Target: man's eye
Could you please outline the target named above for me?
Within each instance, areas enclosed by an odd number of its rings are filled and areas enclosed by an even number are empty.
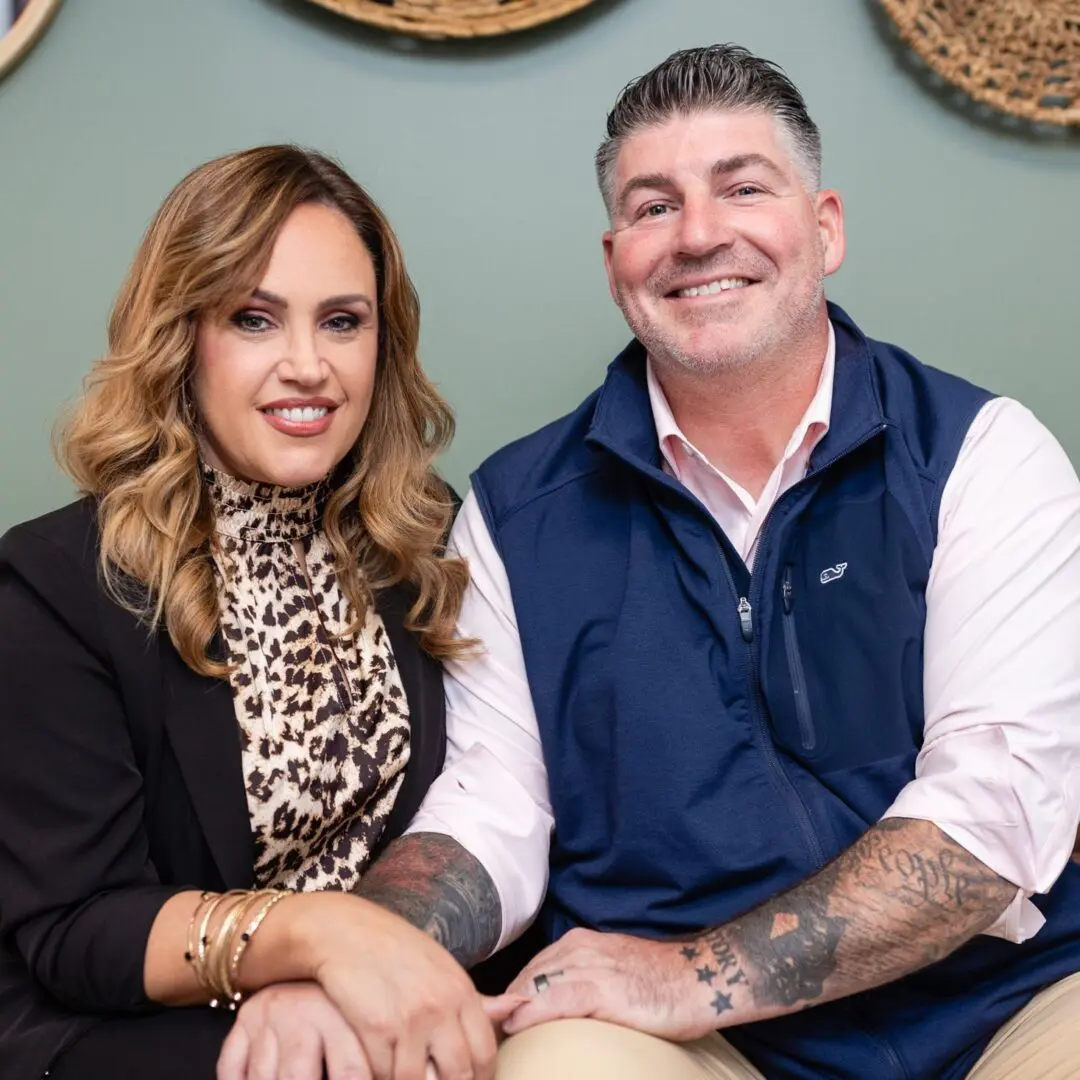
[[[735,190],[734,194],[742,196],[745,195],[755,195],[761,193],[761,189],[754,185],[750,184],[739,185]]]
[[[335,333],[346,333],[356,329],[360,324],[360,320],[357,316],[349,314],[339,314],[326,319],[323,324],[326,328]]]
[[[240,329],[247,332],[261,332],[270,328],[270,321],[266,316],[260,313],[251,311],[242,311],[232,317],[231,322]]]
[[[639,216],[655,218],[667,215],[668,207],[664,204],[649,204],[642,209]]]

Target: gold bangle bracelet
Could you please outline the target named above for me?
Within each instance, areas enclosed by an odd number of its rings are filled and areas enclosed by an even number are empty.
[[[195,933],[201,911],[205,905],[215,894],[210,891],[203,891],[200,895],[199,902],[193,910],[188,924],[187,945],[184,958],[187,963],[192,966],[198,980],[201,975],[195,963],[196,955],[196,938]]]
[[[265,898],[262,905],[245,928],[235,945],[227,970],[225,980],[232,999],[237,1000],[242,999],[242,994],[234,988],[238,984],[240,963],[252,939],[266,917],[276,904],[290,895],[292,891],[281,891],[273,890],[267,898],[266,891],[261,895]]]
[[[225,900],[244,894],[247,890],[231,890],[224,893],[219,894],[211,900],[200,922],[195,952],[196,975],[201,987],[209,993],[213,994],[213,988],[208,981],[207,955],[209,942],[209,926],[215,912]]]
[[[213,995],[209,1003],[211,1008],[217,1008],[223,1005],[231,1009],[236,1007],[232,1000],[232,995],[227,983],[227,965],[231,943],[235,929],[240,923],[249,904],[250,893],[237,899],[224,916],[215,931],[207,955],[207,980]]]

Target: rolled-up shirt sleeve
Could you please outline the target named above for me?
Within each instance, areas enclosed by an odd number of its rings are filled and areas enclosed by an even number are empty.
[[[459,636],[479,639],[482,648],[479,655],[446,663],[444,679],[447,710],[447,760],[443,771],[434,782],[406,832],[437,832],[450,835],[478,860],[491,877],[502,903],[502,931],[497,949],[516,938],[535,917],[546,890],[552,816],[548,783],[507,575],[473,494],[465,499],[451,535],[450,547],[469,562],[470,577],[458,623]]]
[[[992,870],[1018,887],[1014,903],[986,933],[1020,942],[1035,934],[1045,921],[1028,897],[1049,891],[1073,852],[1080,818],[1080,483],[1063,449],[1040,422],[1015,400],[1000,398],[985,405],[970,428],[941,498],[937,543],[928,584],[924,658],[925,739],[916,763],[916,775],[883,816],[930,820]]]

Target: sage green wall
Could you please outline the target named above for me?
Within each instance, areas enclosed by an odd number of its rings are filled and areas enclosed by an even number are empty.
[[[849,228],[849,258],[831,291],[871,332],[900,342],[923,358],[1021,398],[1035,409],[1080,461],[1079,364],[1080,142],[1075,138],[1031,137],[983,121],[909,72],[870,0],[611,0],[536,33],[474,45],[422,47],[365,30],[296,0],[67,0],[51,31],[23,65],[0,84],[0,384],[6,420],[0,426],[0,529],[65,501],[71,491],[52,463],[47,436],[52,419],[101,348],[107,308],[145,224],[168,188],[191,166],[221,152],[261,142],[293,140],[336,154],[384,205],[399,232],[424,304],[423,359],[459,413],[459,435],[444,468],[458,486],[484,453],[572,407],[596,382],[627,334],[606,293],[598,244],[604,222],[589,163],[610,101],[620,85],[678,47],[734,39],[782,63],[803,89],[824,133],[827,182],[846,193]]]

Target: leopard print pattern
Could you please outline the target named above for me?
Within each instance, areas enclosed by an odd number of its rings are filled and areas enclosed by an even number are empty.
[[[220,624],[231,662],[230,680],[240,732],[248,806],[255,844],[255,880],[258,887],[283,887],[304,891],[353,889],[365,869],[399,792],[410,753],[408,705],[388,636],[379,614],[370,608],[360,633],[348,640],[341,637],[348,624],[348,604],[336,581],[333,553],[319,528],[324,490],[319,485],[293,490],[242,482],[208,467],[204,472],[214,512],[214,561],[218,585]]]

